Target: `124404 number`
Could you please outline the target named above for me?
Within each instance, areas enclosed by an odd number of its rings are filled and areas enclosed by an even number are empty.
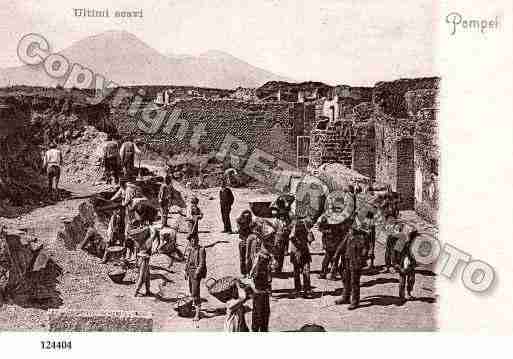
[[[41,349],[48,350],[68,350],[72,348],[71,341],[41,341]]]

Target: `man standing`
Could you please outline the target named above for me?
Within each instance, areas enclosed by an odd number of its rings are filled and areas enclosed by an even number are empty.
[[[135,247],[129,235],[129,231],[135,227],[136,219],[138,219],[142,222],[151,222],[144,215],[144,207],[147,206],[148,199],[143,194],[141,189],[130,179],[122,178],[120,181],[120,187],[118,191],[111,199],[112,202],[120,198],[121,200],[121,205],[124,209],[123,221],[125,226],[125,246],[129,251]],[[139,218],[136,218],[136,214],[139,214]]]
[[[48,178],[48,187],[50,194],[53,190],[54,178],[55,180],[55,190],[58,194],[58,188],[60,177],[62,162],[62,156],[61,151],[57,149],[55,142],[52,142],[49,150],[45,153],[44,157],[43,166],[46,170]]]
[[[135,143],[129,137],[122,145],[120,149],[120,158],[123,170],[125,176],[130,176],[133,174],[134,170],[135,154],[141,152],[137,147]]]
[[[347,243],[345,252],[343,257],[344,265],[344,271],[343,276],[344,282],[343,297],[335,301],[335,304],[348,304],[350,300],[349,310],[354,310],[359,306],[360,296],[360,284],[361,270],[367,258],[368,250],[368,243],[366,239],[366,233],[357,229],[353,229],[352,232],[347,235],[346,239]]]
[[[185,279],[188,280],[190,294],[193,300],[196,311],[194,321],[198,321],[200,318],[201,305],[200,288],[201,280],[206,277],[207,270],[206,263],[206,252],[205,248],[199,245],[199,240],[198,236],[192,236],[190,244],[191,244],[190,251],[187,257],[185,268]]]
[[[293,265],[295,296],[299,296],[302,288],[303,290],[303,295],[307,297],[311,296],[310,270],[311,256],[309,249],[309,244],[315,239],[308,228],[307,223],[303,220],[295,220],[292,224],[292,229],[290,235],[291,244],[290,253],[290,259]],[[301,273],[303,277],[303,283],[301,283]]]
[[[237,219],[238,232],[240,241],[239,242],[239,253],[240,271],[242,276],[246,276],[248,274],[248,270],[246,266],[247,241],[251,233],[252,213],[248,210],[244,210],[241,214]]]
[[[144,283],[145,288],[145,292],[144,296],[151,296],[150,283],[150,264],[149,266],[150,255],[145,251],[140,251],[137,255],[139,259],[139,272],[136,285],[136,290],[134,296],[136,297],[144,295],[140,291]]]
[[[253,279],[254,292],[252,314],[252,332],[267,332],[268,330],[270,314],[270,302],[271,280],[271,267],[272,257],[271,255],[272,245],[271,236],[262,238],[262,244],[254,259],[254,263],[249,276]]]
[[[321,267],[321,271],[319,275],[319,279],[326,279],[330,264],[331,265],[336,266],[337,264],[333,262],[334,257],[337,247],[339,243],[337,234],[334,229],[334,225],[328,223],[328,220],[323,214],[319,219],[317,223],[319,230],[322,234],[322,247],[325,252],[322,262]]]
[[[397,242],[394,248],[394,255],[393,261],[400,275],[399,294],[400,301],[411,300],[413,297],[412,293],[415,283],[415,269],[417,265],[416,261],[411,249],[414,241],[419,235],[418,230],[413,230],[408,234],[407,238]],[[405,288],[406,290],[406,296],[405,293]]]
[[[245,268],[245,272],[249,275],[252,269],[255,262],[254,261],[262,245],[262,238],[263,236],[261,223],[257,223],[256,221],[252,221],[250,225],[250,233],[246,240],[246,245]]]
[[[274,273],[282,273],[285,255],[289,246],[290,224],[291,226],[290,211],[290,204],[287,200],[286,196],[280,196],[271,206],[273,216],[272,225],[275,231],[274,238],[274,246],[273,250],[274,264]]]
[[[230,217],[231,208],[235,199],[231,190],[227,185],[226,179],[223,179],[219,195],[220,201],[220,206],[221,212],[224,228],[223,233],[232,233]]]
[[[107,230],[107,237],[108,247],[119,245],[124,246],[124,231],[121,212],[122,212],[121,208],[116,208],[113,213],[109,222]],[[108,250],[106,250],[104,254],[102,262],[107,264],[108,258]]]
[[[103,163],[105,171],[105,175],[107,178],[107,183],[110,184],[113,176],[114,180],[114,183],[117,184],[119,180],[119,163],[120,161],[118,143],[113,138],[111,134],[109,134],[103,150]]]
[[[152,248],[155,241],[160,242],[159,232],[151,226],[146,226],[148,235],[144,240],[137,244],[139,250],[137,256],[139,259],[139,273],[136,285],[136,288],[134,296],[143,296],[140,292],[143,285],[145,286],[145,292],[144,296],[151,296],[150,283],[151,278],[150,273],[150,260]],[[157,246],[158,247],[160,243],[158,243]]]
[[[168,218],[169,210],[173,196],[173,190],[172,180],[170,175],[166,175],[164,181],[161,185],[158,196],[158,199],[161,211],[161,218],[162,228],[166,227]]]
[[[356,215],[357,207],[357,200],[354,185],[348,185],[344,190],[344,198],[343,196],[344,207],[339,220],[341,222],[336,225],[335,233],[339,234],[338,245],[333,258],[334,265],[332,267],[330,272],[329,279],[335,279],[337,270],[343,275],[342,273],[344,269],[339,267],[339,262],[344,263],[343,257],[347,241],[345,240],[352,227]]]

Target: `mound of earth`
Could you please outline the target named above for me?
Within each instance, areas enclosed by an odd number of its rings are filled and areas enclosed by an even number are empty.
[[[86,182],[93,183],[99,180],[103,176],[103,171],[100,165],[102,154],[102,147],[107,138],[107,134],[99,131],[95,128],[91,126],[85,126],[83,131],[80,132],[80,136],[58,147],[62,152],[64,165],[61,173],[62,179],[68,183],[82,183]]]

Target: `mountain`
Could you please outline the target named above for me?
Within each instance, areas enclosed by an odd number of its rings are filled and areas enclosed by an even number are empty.
[[[287,81],[288,79],[251,65],[224,52],[213,50],[208,51],[198,56],[178,55],[164,55],[149,46],[134,35],[124,31],[108,31],[78,41],[60,52],[71,62],[81,64],[110,80],[122,85],[168,85],[208,87],[217,88],[257,87],[269,81]],[[57,82],[49,77],[42,68],[35,68],[27,66],[0,69],[0,86],[19,84],[38,86],[55,86]]]

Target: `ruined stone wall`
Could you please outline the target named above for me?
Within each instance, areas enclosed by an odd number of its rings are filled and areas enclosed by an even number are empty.
[[[376,170],[375,166],[376,160],[376,144],[374,123],[356,126],[356,135],[353,142],[352,163],[352,168],[358,172],[369,177],[374,182],[376,175]]]
[[[439,107],[438,96],[439,78],[421,78],[419,79],[404,79],[376,84],[373,93],[373,103],[374,111],[371,117],[375,121],[376,141],[376,181],[383,184],[387,184],[401,195],[401,209],[414,209],[428,219],[435,217],[438,207],[434,205],[433,201],[428,203],[423,194],[426,190],[425,178],[432,178],[428,170],[438,163],[438,157],[435,153],[438,146],[434,144],[437,138],[436,129],[435,108]]]
[[[233,136],[243,141],[248,146],[247,157],[257,148],[294,165],[295,162],[295,149],[296,135],[302,132],[302,121],[294,121],[294,116],[304,113],[290,103],[282,102],[270,102],[260,103],[221,99],[217,100],[207,99],[190,99],[177,102],[163,109],[169,113],[168,117],[156,134],[149,136],[141,131],[137,132],[149,138],[154,142],[161,142],[173,145],[176,151],[190,150],[190,140],[197,125],[205,124],[205,132],[200,139],[200,145],[204,145],[208,151],[218,151],[227,135]],[[137,123],[136,116],[127,115],[127,109],[119,108],[113,110],[118,112],[119,122],[123,121],[119,126],[127,129]],[[180,131],[184,131],[183,136],[176,136]]]
[[[352,138],[353,130],[351,121],[337,121],[339,122],[327,124],[328,126],[325,130],[319,129],[314,129],[311,134],[310,157],[310,167],[317,167],[325,163],[339,162],[343,164],[350,169],[352,165]]]
[[[304,103],[305,110],[304,123],[304,135],[309,135],[312,129],[313,129],[316,122],[316,104],[313,102],[307,102],[309,103]]]
[[[405,169],[405,165],[413,160],[413,147],[410,151],[406,151],[407,140],[413,140],[415,126],[415,122],[409,119],[397,119],[381,114],[375,114],[375,136],[376,182],[387,185],[390,185],[393,191],[397,191],[402,196],[402,209],[413,209],[413,185],[412,181],[413,171],[413,166],[411,166],[411,171]]]
[[[304,135],[305,125],[305,103],[291,103],[289,107],[289,115],[293,123],[292,131],[293,141],[298,136]]]
[[[354,90],[347,86],[339,86],[332,94],[333,98],[316,101],[313,113],[315,120],[310,132],[311,136],[310,155],[310,168],[315,168],[327,162],[336,162],[344,164],[347,168],[353,168],[370,177],[375,178],[375,149],[373,125],[368,125],[370,117],[357,116],[361,125],[355,125],[355,107],[362,105],[371,99],[371,89],[363,88]]]
[[[415,133],[414,143],[415,163],[415,178],[416,182],[415,201],[415,211],[431,222],[436,223],[438,219],[439,199],[439,174],[438,170],[439,166],[440,152],[438,140],[438,130],[437,117],[438,111],[435,109],[426,109],[420,111]]]

